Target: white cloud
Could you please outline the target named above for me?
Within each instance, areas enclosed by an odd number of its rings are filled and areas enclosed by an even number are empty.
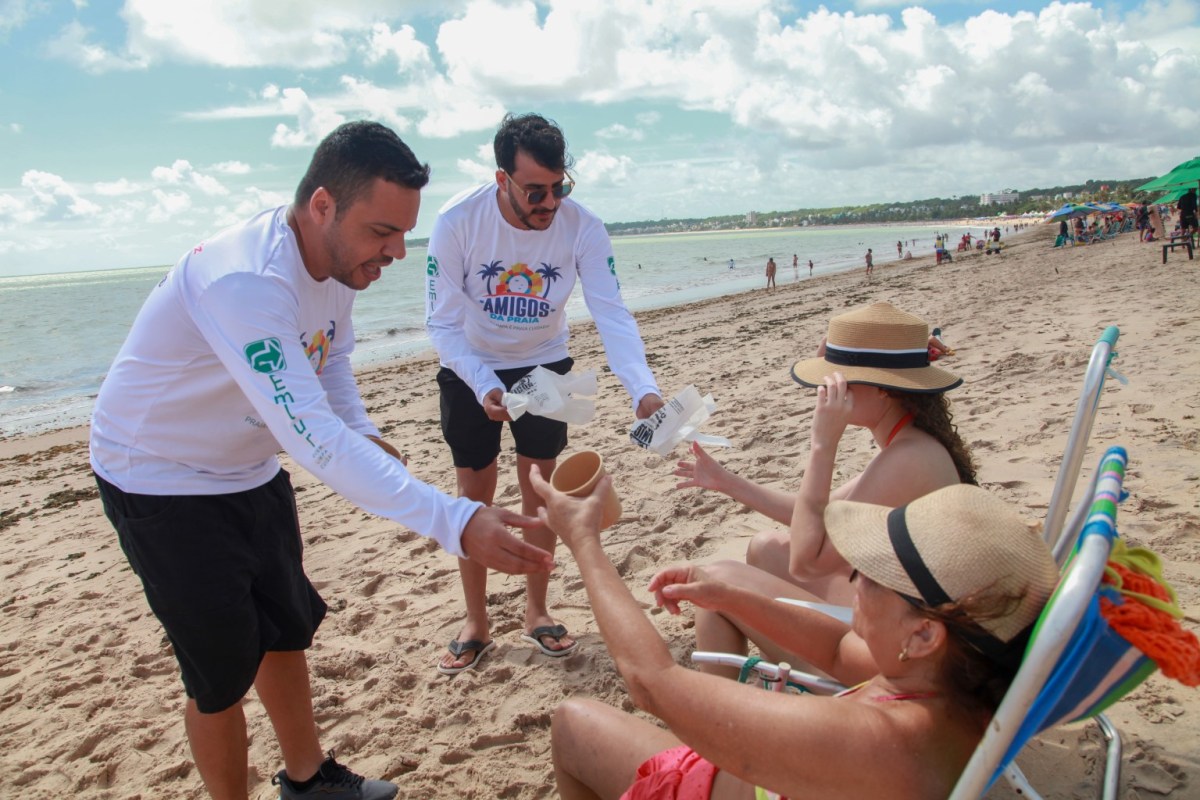
[[[145,69],[150,62],[142,55],[134,53],[116,53],[103,46],[89,41],[92,31],[77,21],[73,20],[64,26],[59,35],[46,44],[47,55],[73,64],[87,72],[97,74],[115,71],[123,71]]]
[[[607,153],[591,151],[587,151],[577,158],[574,172],[578,175],[579,179],[597,187],[618,186],[627,182],[630,172],[634,166],[633,159],[626,155],[614,156]]]
[[[0,0],[0,37],[4,36],[10,31],[21,28],[31,19],[45,8],[45,3],[38,0]]]
[[[296,125],[293,129],[282,123],[277,125],[271,139],[271,146],[283,148],[312,148],[329,132],[345,121],[345,117],[336,111],[321,104],[312,103],[304,90],[297,88],[288,88],[281,91],[281,109],[296,118]]]
[[[240,161],[233,160],[231,161],[225,161],[214,164],[210,167],[211,171],[219,174],[228,175],[243,175],[248,174],[251,170],[250,165]]]
[[[153,189],[152,194],[156,204],[148,212],[147,219],[154,224],[168,221],[177,215],[191,208],[192,202],[190,195],[182,191],[169,191],[161,189]]]
[[[459,171],[476,183],[481,183],[494,179],[496,168],[493,163],[491,165],[470,159],[461,158],[456,160],[456,165]]]
[[[8,220],[12,223],[23,225],[35,222],[53,222],[90,217],[99,213],[101,209],[97,204],[83,196],[79,190],[59,175],[38,170],[28,170],[22,175],[21,184],[26,196],[0,195],[0,220]]]
[[[620,139],[632,141],[640,141],[644,139],[644,133],[641,129],[635,128],[630,128],[620,123],[614,123],[595,132],[596,136],[602,139]]]
[[[109,197],[117,197],[131,195],[143,191],[144,187],[125,178],[121,178],[117,180],[109,182],[98,182],[92,185],[92,191],[97,195]]]

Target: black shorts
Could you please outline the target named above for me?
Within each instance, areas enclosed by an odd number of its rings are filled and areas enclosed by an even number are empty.
[[[1194,213],[1189,214],[1185,213],[1180,216],[1180,225],[1182,230],[1188,230],[1198,227],[1197,215]]]
[[[281,469],[268,483],[248,491],[217,495],[147,495],[127,493],[96,475],[105,514],[117,530],[120,546],[142,583],[150,607],[163,626],[174,649],[186,691],[203,713],[217,713],[240,701],[252,685],[265,652],[290,651],[307,649],[327,607],[302,570],[302,543],[293,492],[287,471]]]
[[[437,375],[440,393],[441,425],[444,439],[450,447],[455,468],[480,470],[493,463],[500,452],[502,424],[488,418],[472,389],[450,369],[442,366]],[[509,423],[518,455],[540,460],[556,458],[566,447],[568,440],[566,423],[531,414],[525,414],[519,419]],[[534,366],[495,371],[507,390],[511,387],[534,368]],[[575,362],[570,357],[542,366],[558,374],[567,374]]]

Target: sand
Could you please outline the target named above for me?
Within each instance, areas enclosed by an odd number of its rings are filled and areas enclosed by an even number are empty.
[[[720,403],[706,431],[730,437],[738,448],[717,456],[738,471],[774,486],[794,488],[805,463],[812,397],[787,376],[791,361],[812,352],[831,314],[882,298],[940,325],[957,354],[943,363],[967,379],[953,397],[960,429],[975,451],[985,486],[1035,517],[1044,516],[1091,347],[1109,323],[1122,328],[1115,367],[1130,378],[1127,386],[1110,379],[1101,401],[1083,474],[1090,475],[1104,446],[1125,444],[1132,458],[1118,524],[1129,539],[1160,551],[1185,609],[1200,609],[1200,518],[1196,285],[1200,264],[1175,253],[1164,267],[1159,247],[1138,243],[1132,235],[1089,246],[1052,250],[1055,226],[1045,225],[1012,239],[1003,256],[968,255],[938,267],[927,257],[908,262],[880,261],[870,283],[860,271],[742,294],[638,315],[653,367],[666,393],[693,383]],[[434,663],[460,625],[462,607],[455,562],[428,540],[356,509],[306,474],[294,469],[309,573],[331,608],[309,655],[323,745],[361,772],[398,781],[402,797],[554,797],[548,726],[554,706],[569,694],[589,695],[628,709],[631,704],[597,633],[578,574],[564,549],[549,591],[558,616],[583,643],[577,655],[549,661],[521,643],[522,580],[493,575],[489,598],[497,649],[480,669],[448,680],[435,674]],[[101,511],[86,459],[84,428],[0,443],[0,797],[194,798],[205,796],[187,748],[175,662]],[[571,346],[578,367],[602,370],[599,416],[573,433],[572,449],[591,447],[603,453],[624,500],[624,517],[605,534],[609,552],[632,588],[650,606],[645,584],[656,568],[677,560],[741,554],[748,536],[771,523],[716,494],[673,490],[672,463],[629,443],[629,402],[606,367],[593,327],[580,325]],[[1111,711],[1126,743],[1121,798],[1200,797],[1200,694],[1156,676]],[[446,490],[454,489],[451,465],[439,432],[433,358],[401,361],[360,375],[364,399],[388,439],[412,455],[411,470]],[[1019,759],[1048,798],[1095,797],[1100,736],[1092,726],[1045,734]],[[269,724],[254,695],[247,699],[251,798],[273,797],[268,778],[282,766]],[[872,456],[869,436],[855,429],[844,439],[837,481],[855,473]],[[650,612],[681,662],[695,642],[689,619]],[[499,503],[516,504],[512,458],[504,454]],[[989,797],[1014,797],[1000,786]]]

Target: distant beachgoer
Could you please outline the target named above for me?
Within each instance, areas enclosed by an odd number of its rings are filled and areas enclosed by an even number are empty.
[[[729,270],[733,270],[735,267],[735,263],[733,258],[729,258],[728,266]]]
[[[776,278],[777,266],[773,259],[774,258],[769,258],[767,263],[765,272],[767,281],[767,289],[770,290],[776,288]]]
[[[813,262],[810,258],[808,262],[809,276],[812,277],[814,266]]]
[[[798,281],[800,276],[799,273],[798,255],[794,254],[793,259],[794,280]]]
[[[903,247],[902,242],[898,240],[896,244],[898,256],[899,259],[902,255],[903,251]]]
[[[873,273],[873,258],[872,249],[868,247],[868,250],[865,256],[866,268],[866,275],[869,276]]]

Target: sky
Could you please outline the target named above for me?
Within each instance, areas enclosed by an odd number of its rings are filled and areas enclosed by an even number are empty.
[[[561,124],[575,160],[576,198],[608,221],[650,220],[920,199],[1158,175],[1200,152],[1200,2],[934,2],[918,5],[872,0],[826,5],[764,0],[223,0],[0,0],[0,276],[169,264],[207,235],[267,207],[287,203],[319,139],[342,121],[373,118],[392,127],[433,170],[413,236],[427,236],[441,204],[463,188],[493,178],[492,135],[505,111],[542,113]]]

